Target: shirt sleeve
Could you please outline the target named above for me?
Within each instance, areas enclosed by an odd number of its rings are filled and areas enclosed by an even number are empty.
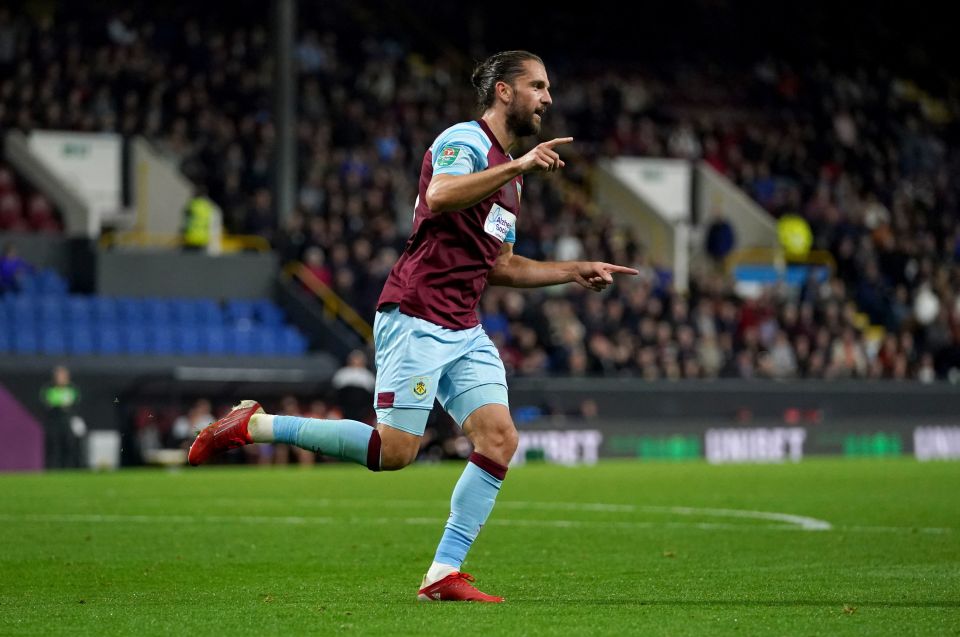
[[[434,175],[444,174],[463,175],[485,170],[487,166],[486,152],[483,148],[481,137],[482,133],[465,127],[459,128],[455,127],[438,138],[433,146],[432,162]]]
[[[515,223],[510,227],[504,239],[505,243],[515,244],[516,240]]]

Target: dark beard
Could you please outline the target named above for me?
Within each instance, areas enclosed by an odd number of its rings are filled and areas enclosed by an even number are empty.
[[[533,113],[524,114],[517,108],[512,107],[507,111],[506,118],[506,127],[512,132],[515,137],[520,138],[540,133],[540,127],[533,119]]]

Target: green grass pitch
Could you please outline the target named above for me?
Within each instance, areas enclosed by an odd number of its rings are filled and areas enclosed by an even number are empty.
[[[711,466],[704,463],[605,462],[595,467],[524,466],[509,472],[498,505],[463,567],[477,577],[480,589],[507,597],[504,605],[426,604],[415,602],[416,591],[442,531],[449,495],[463,465],[456,463],[412,467],[395,474],[375,474],[347,465],[278,469],[232,467],[0,476],[0,634],[326,634],[545,635],[615,634],[672,635],[960,635],[960,463],[920,463],[910,460],[831,460],[782,465]]]

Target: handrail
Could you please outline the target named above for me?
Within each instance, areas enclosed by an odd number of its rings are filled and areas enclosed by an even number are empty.
[[[158,247],[175,249],[182,245],[182,239],[179,235],[171,234],[154,234],[138,231],[120,233],[114,232],[101,234],[98,245],[102,248],[110,248],[116,246]],[[224,253],[229,253],[247,250],[254,250],[260,252],[269,252],[271,248],[269,242],[264,238],[257,235],[237,235],[225,234],[221,241],[221,248]]]
[[[795,260],[786,258],[784,251],[780,248],[758,247],[737,249],[726,258],[725,267],[728,274],[736,266],[742,263],[751,263],[770,264],[778,267],[790,264],[824,265],[830,268],[831,274],[836,271],[836,261],[830,252],[825,250],[811,250],[804,259]]]
[[[291,262],[285,266],[283,271],[285,275],[297,278],[302,283],[322,301],[326,315],[332,318],[338,318],[351,328],[368,344],[373,344],[373,331],[371,326],[345,301],[333,290],[323,282],[301,262]]]

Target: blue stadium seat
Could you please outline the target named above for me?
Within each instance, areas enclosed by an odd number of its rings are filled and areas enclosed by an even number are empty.
[[[69,333],[69,339],[68,344],[70,353],[76,355],[90,355],[94,353],[95,349],[93,331],[87,324],[79,323],[71,325]]]
[[[168,327],[151,327],[146,329],[148,352],[159,355],[171,355],[175,353],[174,333],[172,329]]]
[[[20,278],[19,285],[19,290],[21,294],[29,296],[37,295],[41,292],[41,288],[39,279],[36,274],[28,274]]]
[[[199,302],[187,299],[178,299],[170,301],[171,314],[173,323],[180,327],[193,326],[199,324]]]
[[[262,300],[255,303],[255,313],[261,324],[271,327],[281,327],[285,322],[285,316],[282,310],[274,303],[268,300]]]
[[[96,349],[100,354],[107,355],[113,355],[120,354],[125,348],[119,329],[113,324],[110,325],[98,326],[95,339]]]
[[[55,295],[59,296],[66,295],[69,287],[66,280],[58,273],[54,270],[50,269],[44,269],[37,273],[36,278],[39,293],[47,295]]]
[[[123,328],[122,335],[122,352],[132,354],[146,354],[148,351],[148,340],[146,330],[141,327],[133,327],[128,325]]]
[[[237,355],[248,356],[254,355],[258,353],[256,339],[257,335],[257,331],[253,329],[240,329],[234,328],[229,331],[228,336],[228,348],[229,352]]]
[[[145,325],[154,327],[169,326],[172,321],[172,316],[171,305],[168,301],[161,299],[145,299],[142,303]]]
[[[13,350],[16,354],[36,354],[40,348],[40,343],[37,333],[32,329],[18,329],[14,335]]]
[[[119,322],[119,314],[117,301],[112,297],[94,296],[91,301],[92,305],[93,317],[98,324],[106,324],[113,325]]]
[[[280,349],[283,354],[289,356],[299,356],[307,353],[307,341],[294,326],[288,326],[282,330],[282,337]]]
[[[197,315],[198,321],[201,325],[214,326],[222,326],[225,321],[221,308],[215,301],[208,299],[203,299],[198,302],[197,309]]]
[[[30,326],[34,325],[37,320],[38,316],[34,302],[34,296],[19,295],[12,298],[9,308],[12,321],[15,325],[26,325]]]
[[[132,328],[138,328],[143,326],[145,322],[145,317],[144,306],[140,299],[130,298],[117,298],[116,303],[120,322]]]
[[[67,321],[74,326],[82,325],[86,326],[92,323],[93,313],[93,309],[91,299],[87,297],[77,295],[73,295],[68,298],[66,310]]]
[[[181,326],[175,329],[174,333],[175,347],[177,352],[183,355],[193,356],[203,354],[202,339],[200,328],[193,326]]]
[[[39,307],[38,315],[38,319],[41,324],[50,324],[57,325],[61,324],[65,321],[66,315],[64,297],[45,295],[41,297],[35,297]]]
[[[67,349],[67,338],[66,333],[63,329],[57,328],[51,326],[41,331],[40,338],[40,349],[41,353],[49,355],[61,355],[66,353]]]
[[[228,345],[227,331],[222,327],[208,327],[201,330],[201,348],[205,353],[215,355],[222,355],[227,353]]]
[[[283,335],[282,330],[271,327],[261,327],[256,330],[257,334],[256,353],[266,356],[276,356],[280,354]]]
[[[254,305],[252,301],[240,299],[235,299],[227,302],[225,310],[227,320],[232,326],[241,325],[246,325],[251,323],[255,320]]]

